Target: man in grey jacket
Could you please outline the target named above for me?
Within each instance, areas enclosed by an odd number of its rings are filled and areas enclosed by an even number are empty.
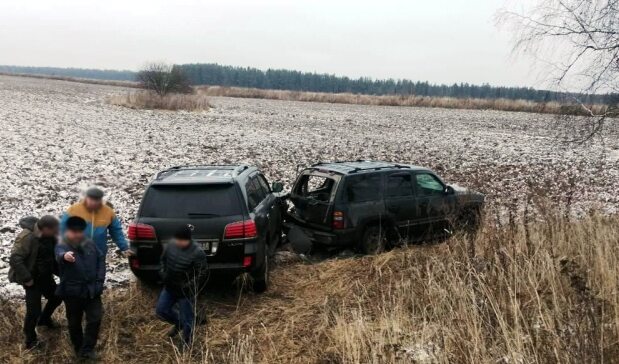
[[[191,229],[186,224],[177,230],[171,243],[167,245],[162,257],[162,269],[161,273],[164,286],[156,306],[156,313],[161,319],[174,325],[168,335],[172,337],[181,332],[184,344],[188,346],[191,344],[193,329],[195,322],[195,305],[197,297],[202,288],[206,269],[206,255],[202,248],[193,242],[191,236]]]
[[[25,291],[26,313],[24,322],[25,348],[30,349],[37,347],[39,343],[36,331],[36,326],[45,326],[53,329],[60,328],[52,319],[52,314],[63,301],[55,294],[56,286],[53,276],[57,271],[54,259],[54,250],[57,243],[57,236],[60,222],[55,217],[47,215],[38,220],[34,218],[25,218],[20,221],[23,230],[17,237],[9,258],[9,280],[23,286]],[[47,302],[42,311],[41,297],[46,297]]]
[[[103,313],[101,297],[103,292],[106,269],[105,264],[105,256],[97,247],[93,241],[85,237],[86,221],[79,217],[74,216],[67,219],[65,231],[62,242],[57,245],[55,251],[56,259],[59,265],[60,275],[60,282],[56,294],[64,299],[70,338],[76,353],[81,359],[96,359],[94,351],[98,337]],[[82,328],[82,320],[85,315],[86,325]]]

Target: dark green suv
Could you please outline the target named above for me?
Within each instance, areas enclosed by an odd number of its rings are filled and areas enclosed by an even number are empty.
[[[285,227],[291,241],[296,238],[306,239],[313,244],[336,246],[353,246],[367,254],[378,253],[391,244],[401,241],[421,241],[451,234],[457,222],[474,229],[478,223],[484,200],[484,194],[447,184],[431,170],[421,167],[395,163],[371,161],[355,161],[350,162],[318,163],[302,171],[296,180],[289,197],[293,207],[287,212]]]

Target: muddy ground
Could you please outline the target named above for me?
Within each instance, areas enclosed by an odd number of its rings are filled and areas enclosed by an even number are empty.
[[[592,208],[615,213],[619,208],[619,129],[615,120],[610,122],[604,138],[597,138],[582,145],[564,144],[559,136],[572,126],[549,115],[510,112],[327,104],[248,99],[212,98],[212,110],[200,113],[135,110],[109,105],[104,101],[107,95],[129,91],[123,88],[48,80],[0,76],[0,201],[0,295],[7,296],[21,293],[17,286],[7,284],[8,252],[17,231],[17,219],[25,215],[60,214],[65,206],[77,200],[81,190],[91,184],[103,185],[125,225],[133,218],[145,186],[156,170],[176,165],[246,163],[260,166],[271,181],[282,181],[289,189],[298,168],[319,161],[369,159],[378,159],[423,165],[434,169],[448,182],[476,188],[487,194],[488,205],[494,210],[522,203],[531,190],[557,204],[568,206],[573,214],[581,214]],[[109,277],[110,284],[126,281],[130,277],[126,265],[113,256]]]

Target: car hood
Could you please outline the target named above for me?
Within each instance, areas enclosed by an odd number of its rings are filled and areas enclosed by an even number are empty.
[[[454,194],[461,200],[465,200],[471,202],[483,203],[486,196],[482,193],[462,186],[456,185],[450,185],[454,190]]]

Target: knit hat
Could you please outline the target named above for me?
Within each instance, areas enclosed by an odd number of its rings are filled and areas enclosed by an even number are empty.
[[[174,238],[181,240],[191,240],[192,235],[192,231],[190,227],[187,225],[181,225],[176,231],[174,235]]]
[[[37,222],[37,227],[38,225],[39,229],[46,228],[55,228],[59,226],[59,222],[57,218],[54,216],[48,215],[44,215],[46,216],[42,216]]]
[[[87,224],[85,220],[77,216],[72,216],[67,219],[66,223],[66,227],[68,230],[75,231],[84,231],[86,228]]]
[[[102,199],[104,195],[104,192],[100,189],[97,187],[90,187],[86,192],[86,196],[95,199]]]

